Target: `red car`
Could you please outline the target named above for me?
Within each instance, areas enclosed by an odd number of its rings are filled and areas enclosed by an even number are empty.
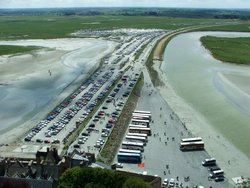
[[[99,111],[98,114],[100,116],[104,115],[106,113],[103,111]]]

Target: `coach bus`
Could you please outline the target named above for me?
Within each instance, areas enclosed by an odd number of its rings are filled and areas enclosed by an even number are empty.
[[[141,114],[146,114],[150,116],[151,116],[151,112],[149,111],[143,111],[135,110],[134,113]]]
[[[204,150],[204,142],[202,141],[199,141],[195,142],[181,142],[180,145],[180,150],[183,151],[187,151],[200,150]]]
[[[123,149],[119,149],[119,152],[122,153],[136,153],[141,155],[143,153],[139,150],[135,150]]]
[[[122,149],[137,150],[144,151],[144,144],[141,142],[135,142],[123,141],[122,144]]]
[[[133,114],[132,119],[145,120],[151,121],[149,120],[151,120],[149,116],[134,116]]]
[[[147,142],[148,141],[146,137],[134,136],[129,136],[127,135],[125,136],[126,140],[133,141],[137,141],[142,142],[145,146]]]
[[[136,136],[147,137],[148,135],[147,134],[139,133],[127,133],[128,136]]]
[[[137,119],[133,119],[131,120],[132,124],[141,125],[145,125],[149,126],[150,121],[148,120],[141,120]]]
[[[129,133],[138,133],[147,134],[149,137],[151,134],[151,129],[148,127],[144,128],[140,127],[142,128],[138,127],[129,127]]]
[[[192,138],[185,138],[181,139],[181,142],[197,142],[202,141],[202,138],[200,137],[196,137]]]
[[[142,128],[146,128],[149,127],[145,125],[141,125],[129,124],[129,129],[131,127]]]
[[[145,114],[141,114],[133,113],[132,114],[133,119],[138,119],[147,120],[151,120],[151,116]]]
[[[141,159],[142,159],[140,154],[134,153],[122,153],[118,152],[117,158],[118,162],[127,163],[141,163]]]

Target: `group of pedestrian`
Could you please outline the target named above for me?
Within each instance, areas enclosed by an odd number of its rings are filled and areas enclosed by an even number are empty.
[[[186,182],[190,181],[190,177],[188,176],[186,177],[184,177],[184,181]]]

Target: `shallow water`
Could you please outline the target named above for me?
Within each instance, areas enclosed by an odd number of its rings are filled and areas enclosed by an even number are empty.
[[[250,110],[250,100],[249,96],[246,92],[248,87],[243,87],[247,83],[246,79],[250,78],[250,67],[246,66],[240,66],[227,63],[223,63],[213,58],[210,54],[201,44],[199,40],[200,37],[205,35],[222,36],[229,37],[250,36],[250,33],[236,33],[214,32],[194,32],[179,35],[170,41],[165,51],[164,58],[161,69],[166,72],[167,78],[179,96],[183,98],[189,105],[205,117],[207,121],[230,141],[250,158],[250,150],[249,146],[250,140]],[[235,86],[242,87],[242,90],[237,89],[237,91]],[[237,75],[243,75],[247,75],[244,77],[237,77]],[[232,79],[232,75],[238,78]],[[232,84],[229,80],[233,81]]]
[[[78,87],[89,73],[89,71],[97,65],[99,59],[104,55],[110,52],[115,47],[115,43],[101,40],[83,39],[64,39],[56,41],[47,41],[43,43],[46,46],[55,48],[58,42],[62,43],[62,47],[58,47],[60,52],[63,56],[54,61],[53,57],[45,58],[34,57],[32,62],[26,63],[18,63],[19,61],[18,57],[14,57],[18,60],[16,61],[5,62],[10,66],[7,69],[5,64],[0,64],[0,69],[7,71],[2,73],[0,76],[0,134],[5,132],[29,120],[36,114],[45,109],[54,102],[60,100],[64,100],[62,98],[70,94],[63,94],[68,86],[72,88],[71,92]],[[6,43],[24,45],[29,45],[32,43],[34,45],[43,45],[33,39],[32,41],[13,41],[0,42],[1,43]],[[16,72],[12,67],[16,67],[19,66]],[[33,58],[28,57],[27,60],[31,60]],[[38,54],[37,56],[43,57],[43,55]],[[71,51],[69,45],[73,46]],[[52,71],[50,76],[48,70]],[[71,43],[74,42],[75,48]],[[31,70],[26,71],[29,67]],[[39,58],[39,62],[35,61]],[[15,63],[15,66],[10,65]],[[19,73],[18,69],[22,70]],[[11,80],[6,78],[11,77]],[[60,50],[63,46],[62,52]],[[10,68],[13,70],[9,72]],[[22,62],[22,56],[20,62]],[[40,117],[41,120],[44,117]]]

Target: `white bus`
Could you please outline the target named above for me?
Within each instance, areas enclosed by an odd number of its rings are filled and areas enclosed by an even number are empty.
[[[147,116],[132,116],[132,119],[145,120],[150,120],[148,121],[152,120]]]
[[[146,114],[151,116],[151,112],[149,111],[143,111],[135,110],[134,113],[142,114]]]
[[[150,121],[148,120],[141,120],[137,119],[133,119],[131,120],[132,124],[139,125],[145,125],[149,126]]]
[[[131,114],[135,116],[139,116],[139,115],[151,117],[151,114],[145,113],[141,113],[134,112]]]
[[[204,150],[204,142],[202,141],[199,141],[195,142],[181,142],[180,145],[180,150],[183,151],[187,151],[200,150]]]
[[[133,142],[123,141],[122,144],[122,149],[137,150],[144,151],[144,144],[140,142]]]
[[[130,127],[129,130],[130,133],[139,133],[146,134],[150,136],[151,134],[151,129],[148,127],[144,128],[140,127]]]
[[[145,125],[141,125],[129,124],[129,128],[132,127],[143,128],[147,128],[149,126]]]
[[[197,142],[202,141],[202,138],[200,137],[195,137],[191,138],[185,138],[181,139],[181,142]]]
[[[119,149],[119,153],[136,153],[141,155],[143,153],[139,150],[135,150],[123,149]]]
[[[147,120],[151,120],[151,116],[150,116],[146,114],[144,114],[132,113],[133,118],[138,118]]]
[[[145,146],[147,142],[148,141],[146,137],[134,136],[126,136],[128,135],[125,136],[126,140],[133,141],[135,141],[142,142]]]
[[[127,133],[128,136],[136,136],[147,137],[148,135],[147,134],[139,133]]]

